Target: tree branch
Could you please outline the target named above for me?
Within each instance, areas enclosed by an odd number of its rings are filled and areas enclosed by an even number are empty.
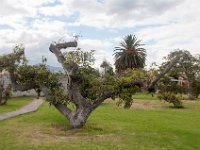
[[[181,55],[179,55],[173,59],[170,63],[164,70],[164,71],[157,75],[157,77],[155,77],[153,81],[148,85],[147,84],[146,90],[148,90],[152,88],[154,88],[155,85],[160,79],[161,78],[167,73],[169,72],[174,65],[180,61]]]
[[[69,47],[76,47],[77,45],[77,41],[72,41],[70,42],[62,43],[54,44],[56,45],[52,44],[50,45],[49,50],[53,53],[54,53],[57,58],[58,61],[62,66],[66,73],[66,76],[65,76],[68,80],[67,88],[70,100],[72,102],[78,107],[85,104],[89,104],[87,100],[81,94],[79,88],[79,86],[73,78],[76,74],[79,69],[78,65],[76,63],[68,64],[65,63],[65,58],[60,50],[64,48],[65,49]]]
[[[58,109],[60,113],[67,117],[69,119],[70,116],[72,112],[67,106],[57,101],[56,100],[55,96],[51,94],[53,93],[49,92],[49,90],[46,86],[42,85],[40,87],[48,100],[50,100],[54,106]]]
[[[72,111],[65,105],[59,102],[55,102],[57,103],[53,103],[54,107],[58,109],[56,110],[59,110],[59,112],[69,119],[70,119],[70,117],[72,113]]]
[[[94,103],[93,102],[92,106],[94,109],[97,107],[103,102],[107,99],[115,95],[117,93],[113,92],[107,92],[105,93],[104,93],[96,99]],[[119,86],[120,89],[134,87],[132,86],[137,86],[142,87],[143,85],[143,81],[141,80],[134,80],[134,81],[127,83],[123,83],[120,85]]]
[[[103,102],[107,99],[113,96],[114,95],[116,94],[113,92],[107,92],[105,93],[104,93],[96,99],[92,105],[92,108],[95,109],[96,108]]]

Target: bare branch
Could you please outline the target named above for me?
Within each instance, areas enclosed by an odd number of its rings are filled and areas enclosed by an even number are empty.
[[[65,105],[57,101],[56,100],[55,96],[51,94],[53,93],[49,92],[49,89],[45,86],[42,85],[40,86],[45,95],[47,99],[51,101],[54,106],[58,109],[60,113],[67,117],[69,119],[70,114],[71,116],[72,111]]]

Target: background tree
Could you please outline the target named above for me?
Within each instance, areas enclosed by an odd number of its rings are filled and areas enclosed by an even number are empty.
[[[114,72],[112,67],[110,63],[105,60],[104,60],[100,66],[102,69],[103,67],[103,75],[114,75]]]
[[[13,50],[13,52],[9,54],[3,55],[0,56],[0,105],[5,105],[8,99],[11,95],[11,92],[12,88],[16,88],[16,84],[12,85],[10,85],[10,84],[6,86],[4,83],[3,71],[7,71],[11,74],[10,75],[13,82],[15,79],[15,73],[17,68],[21,63],[25,63],[26,61],[24,54],[24,49],[23,45],[19,44],[21,45],[16,45]]]
[[[143,68],[145,64],[146,56],[146,50],[140,46],[144,46],[144,44],[141,44],[141,40],[137,40],[136,36],[131,34],[126,36],[125,36],[122,42],[121,42],[119,47],[115,47],[115,51],[114,55],[115,59],[115,68],[117,73],[121,73],[125,71],[126,69],[131,68],[131,69],[136,68]]]
[[[197,87],[196,83],[198,83],[197,78],[198,78],[198,74],[199,66],[198,59],[193,56],[192,56],[190,52],[186,50],[179,50],[179,49],[170,53],[165,59],[168,60],[161,66],[164,67],[165,67],[165,65],[177,56],[181,56],[180,60],[173,68],[168,74],[170,74],[170,76],[176,79],[177,79],[180,77],[184,78],[185,81],[187,81],[187,85],[186,85],[185,89],[188,95],[188,99],[193,99],[194,97],[194,92],[192,92],[197,90],[195,90],[195,86]]]

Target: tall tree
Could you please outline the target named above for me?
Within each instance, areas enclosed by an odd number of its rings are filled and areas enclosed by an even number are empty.
[[[184,78],[187,82],[188,80],[187,84],[188,82],[186,89],[188,95],[188,99],[193,99],[193,90],[192,86],[196,81],[196,79],[199,67],[198,64],[198,59],[197,59],[193,56],[192,55],[189,51],[185,50],[182,50],[178,49],[176,50],[171,52],[166,58],[167,62],[171,62],[172,60],[173,59],[178,56],[181,56],[180,60],[169,73],[172,74],[173,72],[177,72],[179,76],[185,77]],[[165,64],[162,65],[165,66]]]
[[[115,47],[115,54],[114,52],[115,60],[115,66],[117,73],[120,73],[124,71],[129,68],[133,69],[134,68],[143,68],[145,64],[146,56],[146,50],[142,47],[140,47],[145,45],[143,44],[141,44],[141,40],[137,40],[136,36],[131,34],[126,36],[125,36],[122,42],[121,42],[119,47]]]

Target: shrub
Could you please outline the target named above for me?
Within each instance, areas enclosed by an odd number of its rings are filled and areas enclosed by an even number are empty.
[[[169,103],[172,103],[175,109],[176,108],[183,108],[183,105],[181,101],[180,97],[179,97],[175,94],[171,92],[161,92],[158,94],[158,98],[161,100],[163,100]]]

